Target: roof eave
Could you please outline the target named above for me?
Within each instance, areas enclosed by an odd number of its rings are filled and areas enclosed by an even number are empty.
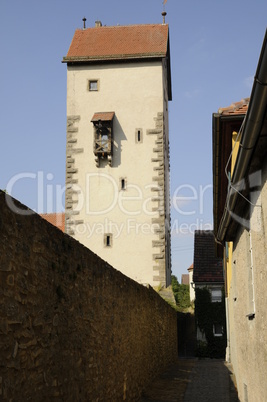
[[[218,281],[194,281],[194,283],[196,286],[201,285],[199,286],[210,285],[217,285],[217,286],[221,284],[222,285],[224,285],[224,281],[222,280]]]
[[[249,168],[249,165],[252,158],[266,113],[267,101],[267,29],[265,35],[260,56],[249,103],[246,120],[244,124],[243,132],[241,140],[242,146],[239,147],[239,150],[232,179],[233,184],[239,183],[245,176]],[[233,220],[232,215],[236,205],[238,193],[230,190],[227,195],[227,198],[224,213],[220,222],[216,240],[222,243],[231,239],[228,234],[228,230]]]
[[[213,153],[212,157],[213,177],[213,207],[214,225],[214,229],[215,239],[217,234],[217,230],[219,225],[218,219],[222,219],[218,214],[218,196],[217,198],[218,191],[218,187],[219,179],[221,172],[218,171],[219,167],[218,162],[220,159],[220,155],[222,151],[222,145],[220,145],[220,136],[222,135],[221,130],[221,125],[224,121],[227,125],[227,122],[231,123],[236,121],[241,123],[243,121],[245,114],[229,114],[225,115],[220,113],[213,113],[212,118],[212,145]]]
[[[89,57],[91,56],[83,56],[63,57],[62,63],[85,63],[109,61],[114,61],[135,60],[156,59],[161,59],[167,56],[166,55],[165,53],[141,53],[139,54],[127,54],[111,55],[95,56]]]

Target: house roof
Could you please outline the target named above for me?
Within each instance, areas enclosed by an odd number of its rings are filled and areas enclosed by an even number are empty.
[[[161,57],[166,57],[168,50],[168,24],[150,24],[148,25],[110,26],[103,26],[76,30],[66,57],[63,58],[63,62],[80,61],[88,61],[108,59],[123,59]]]
[[[62,231],[65,232],[65,213],[51,213],[47,214],[40,214],[41,217],[53,225],[57,227]]]
[[[188,269],[186,270],[191,271],[192,271],[194,267],[194,265],[192,263]]]
[[[196,230],[194,238],[194,261],[193,282],[198,283],[224,283],[222,259],[215,256],[215,239],[213,231],[206,231]]]
[[[241,100],[241,101],[233,103],[230,106],[226,107],[219,108],[218,113],[218,114],[226,116],[233,115],[246,114],[248,107],[250,98],[245,98]]]
[[[104,121],[112,121],[114,117],[115,113],[116,112],[98,112],[94,114],[91,120],[91,122],[98,122],[99,120]]]

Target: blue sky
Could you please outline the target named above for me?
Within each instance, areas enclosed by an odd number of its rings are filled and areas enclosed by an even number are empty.
[[[104,25],[123,25],[162,22],[163,0],[128,1],[122,0],[100,0],[94,1],[74,0],[0,0],[0,43],[1,53],[0,80],[1,94],[0,99],[2,152],[0,162],[0,188],[12,187],[12,195],[31,208],[40,212],[55,212],[65,180],[66,106],[66,65],[60,62],[67,51],[76,28],[82,28],[82,17],[87,17],[87,27],[94,25],[95,20],[101,20]],[[172,199],[172,270],[179,280],[193,261],[193,229],[209,228],[212,224],[212,113],[250,95],[252,85],[266,28],[267,0],[220,1],[214,0],[168,0],[165,7],[170,34],[173,100],[170,104],[171,195]],[[37,183],[43,183],[43,193],[41,199],[37,195],[39,190]],[[53,194],[53,202],[46,202]]]

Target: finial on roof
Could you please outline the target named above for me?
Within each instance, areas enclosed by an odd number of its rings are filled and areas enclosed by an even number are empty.
[[[86,18],[85,17],[81,20],[83,20],[83,29],[86,29]]]
[[[162,14],[163,18],[163,24],[165,24],[165,18],[167,14],[165,11],[165,5],[167,2],[167,0],[164,0],[163,3],[163,10]]]
[[[163,24],[165,24],[165,18],[167,14],[164,10],[161,14],[162,14],[163,18]]]

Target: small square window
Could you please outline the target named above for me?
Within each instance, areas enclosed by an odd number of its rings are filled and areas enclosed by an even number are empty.
[[[211,301],[214,302],[221,302],[222,300],[222,293],[221,289],[212,289],[211,292]]]
[[[108,233],[109,234],[104,234],[104,246],[107,247],[112,247],[112,234]]]
[[[217,324],[217,323],[213,325],[213,335],[219,337],[217,336],[222,336],[223,334],[223,326],[221,324]]]
[[[89,80],[89,91],[98,91],[99,87],[98,82],[98,80]]]

